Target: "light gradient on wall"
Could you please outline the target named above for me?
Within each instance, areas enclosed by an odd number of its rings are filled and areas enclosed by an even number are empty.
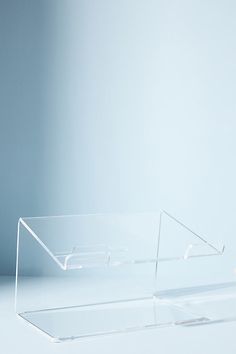
[[[135,1],[53,0],[47,1],[12,0],[1,2],[0,14],[2,31],[1,51],[3,55],[1,88],[4,99],[1,108],[2,123],[1,136],[2,151],[1,182],[1,241],[4,246],[1,250],[0,273],[14,273],[16,232],[17,219],[22,216],[121,211],[137,211],[158,209],[159,192],[158,147],[159,121],[158,111],[159,39],[158,4],[154,1]]]

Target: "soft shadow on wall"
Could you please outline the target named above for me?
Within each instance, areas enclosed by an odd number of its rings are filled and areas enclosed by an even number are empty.
[[[47,215],[99,212],[156,210],[159,206],[158,136],[159,132],[158,97],[158,70],[159,50],[158,3],[154,1],[132,1],[58,0],[41,1],[33,0],[4,0],[0,4],[1,30],[1,85],[1,147],[1,245],[0,274],[14,274],[17,219],[21,216]]]
[[[0,93],[1,99],[0,112],[1,116],[0,141],[1,168],[0,173],[0,193],[1,197],[0,210],[1,229],[0,234],[0,274],[13,274],[15,265],[15,253],[17,221],[20,215],[37,214],[43,212],[42,193],[42,165],[44,157],[46,140],[45,133],[45,117],[43,111],[45,96],[45,79],[43,69],[47,47],[47,29],[49,21],[47,12],[46,1],[9,0],[0,2],[0,44],[1,56],[0,75],[1,79],[0,86]]]

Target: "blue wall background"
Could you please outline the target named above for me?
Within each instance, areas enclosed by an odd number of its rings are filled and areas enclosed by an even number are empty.
[[[122,0],[118,1],[100,0],[1,0],[0,5],[0,47],[1,53],[0,80],[0,160],[0,217],[1,223],[0,274],[14,274],[17,219],[21,216],[29,216],[119,211],[140,211],[157,210],[161,207],[168,210],[200,233],[209,234],[211,239],[223,239],[232,244],[234,240],[235,221],[234,212],[236,170],[234,165],[235,137],[235,90],[236,80],[235,61],[236,57],[235,22],[236,5],[232,0],[202,1],[172,0],[164,1]]]

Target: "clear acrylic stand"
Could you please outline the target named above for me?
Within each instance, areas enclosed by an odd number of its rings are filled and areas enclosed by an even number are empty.
[[[197,234],[184,224],[165,211],[158,213],[120,214],[102,214],[50,217],[20,218],[18,225],[15,304],[16,313],[23,319],[46,334],[54,341],[63,341],[92,336],[174,325],[190,326],[222,321],[235,320],[231,310],[236,303],[234,254],[222,245],[218,245]]]

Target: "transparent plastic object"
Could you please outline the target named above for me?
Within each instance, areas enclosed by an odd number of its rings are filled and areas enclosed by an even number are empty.
[[[106,334],[175,325],[192,326],[234,319],[232,309],[236,303],[235,264],[234,253],[222,244],[216,244],[199,235],[183,223],[165,211],[158,213],[120,214],[103,214],[49,217],[20,218],[18,225],[15,304],[16,312],[20,317],[47,335],[54,341],[63,341]]]

